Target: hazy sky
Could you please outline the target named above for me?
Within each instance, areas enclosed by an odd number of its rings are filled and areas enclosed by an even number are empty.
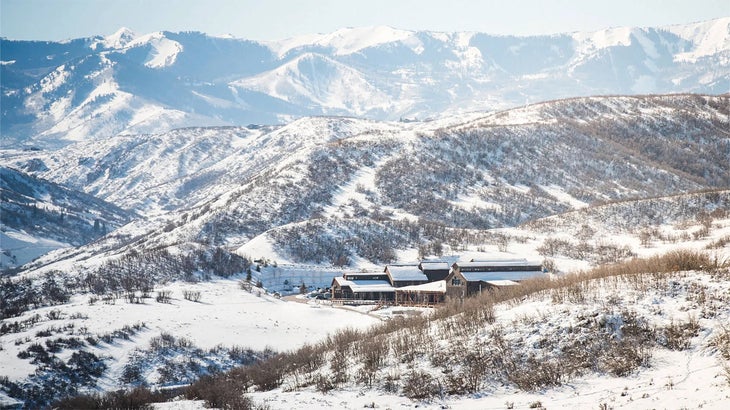
[[[309,33],[327,33],[343,27],[383,25],[412,30],[455,31],[479,31],[494,34],[547,34],[577,31],[590,31],[619,26],[653,26],[678,24],[730,16],[730,0],[511,0],[501,1],[479,0],[200,0],[0,0],[0,36],[15,39],[57,40],[111,34],[121,27],[127,27],[140,34],[164,30],[173,31],[196,30],[214,35],[231,34],[236,37],[258,40],[276,40]]]

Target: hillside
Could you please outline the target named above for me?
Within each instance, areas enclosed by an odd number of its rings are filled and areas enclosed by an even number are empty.
[[[265,43],[242,39],[215,37],[196,32],[135,34],[125,28],[111,35],[57,42],[0,40],[2,88],[0,100],[4,108],[0,123],[4,148],[15,145],[55,147],[79,141],[100,140],[120,134],[161,133],[186,126],[202,126],[287,123],[303,116],[329,115],[360,116],[375,120],[422,119],[473,111],[503,109],[540,101],[579,96],[660,93],[726,93],[730,74],[728,63],[730,17],[710,21],[670,27],[620,27],[598,31],[527,37],[497,36],[481,33],[412,32],[385,27],[356,28]]]
[[[143,242],[132,242],[123,258],[108,258],[90,245],[75,251],[74,262],[64,261],[1,283],[0,358],[7,367],[7,380],[0,379],[0,404],[22,398],[38,404],[60,396],[141,386],[158,387],[190,382],[205,374],[272,357],[273,351],[286,352],[307,365],[281,366],[283,387],[253,387],[242,373],[217,386],[248,392],[253,401],[269,403],[272,408],[361,407],[365,404],[468,407],[486,405],[500,408],[511,401],[524,408],[538,400],[544,405],[589,406],[598,401],[616,406],[662,406],[670,400],[703,403],[704,408],[717,408],[730,393],[723,379],[724,324],[727,320],[727,266],[730,220],[727,216],[729,191],[718,191],[601,205],[546,218],[543,223],[483,232],[489,239],[458,251],[463,259],[485,255],[535,257],[556,263],[554,280],[534,288],[527,285],[497,301],[475,301],[434,311],[432,320],[407,319],[410,308],[340,310],[326,303],[282,301],[260,288],[241,285],[248,261],[231,261],[227,253],[173,246],[166,252],[139,249]],[[639,326],[640,336],[639,358],[610,350],[594,363],[571,355],[567,347],[585,340],[598,352],[606,342],[613,348],[626,348],[620,323]],[[595,277],[622,275],[582,283],[558,271],[574,271],[598,262],[611,251],[609,244],[619,245],[629,251],[611,262],[635,255],[660,255],[668,252],[671,256],[595,270]],[[469,357],[496,360],[493,340],[500,328],[514,350],[508,352],[519,374],[498,363],[489,364],[463,385],[457,383],[467,365],[457,358]],[[278,289],[277,277],[296,278],[287,266],[274,267],[261,260],[250,267],[254,281],[260,281],[269,289]],[[362,378],[367,346],[378,341],[386,343],[372,379]],[[558,248],[555,254],[545,255],[544,241],[557,238],[579,238],[591,247],[576,247],[580,254]],[[641,229],[654,229],[660,234],[645,242],[633,226],[635,216],[647,210],[678,210],[659,219],[646,215]],[[341,373],[328,370],[329,362],[307,356],[346,353]],[[377,320],[386,320],[374,338],[364,336]],[[189,396],[210,399],[203,384]],[[450,353],[450,349],[461,349],[472,356]],[[529,370],[540,363],[554,367]],[[502,250],[498,237],[509,239]],[[340,373],[345,379],[326,381]],[[322,345],[330,346],[325,354],[317,348]],[[197,409],[203,402],[184,404]],[[265,383],[265,375],[252,383]],[[355,326],[363,333],[350,333]],[[452,390],[458,384],[467,390]]]
[[[416,405],[467,407],[564,403],[568,406],[666,406],[669,400],[696,401],[711,409],[728,395],[723,379],[722,325],[727,320],[727,253],[730,242],[730,96],[682,94],[569,98],[495,112],[452,115],[434,121],[390,122],[340,117],[304,117],[281,126],[193,127],[151,134],[119,135],[98,141],[81,141],[52,149],[4,149],[1,154],[3,201],[3,226],[2,248],[21,233],[39,254],[59,246],[0,280],[0,361],[10,369],[0,380],[0,405],[24,399],[30,408],[69,395],[120,389],[174,387],[248,363],[274,371],[275,384],[246,376],[248,370],[234,370],[235,398],[243,392],[275,408]],[[400,320],[412,309],[346,310],[308,300],[284,301],[276,297],[296,286],[325,287],[344,272],[382,270],[384,264],[430,258],[451,261],[498,257],[529,258],[544,262],[558,287],[490,303],[494,310],[476,308],[477,319],[460,322],[451,307],[435,311],[432,319]],[[571,286],[569,273],[666,253],[692,256],[693,264],[661,264],[653,259],[634,275]],[[284,352],[306,360],[291,366],[264,367]],[[467,379],[470,364],[481,365],[485,357],[506,362],[488,362],[479,379]],[[687,379],[701,373],[703,397],[686,390]],[[514,347],[504,357],[491,350],[497,335]],[[568,357],[585,341],[597,360]],[[366,338],[367,328],[383,319],[384,323],[382,337]],[[322,359],[340,360],[345,373],[329,372]],[[344,359],[330,348],[323,354],[315,346],[344,346]],[[335,330],[360,341],[336,343]],[[622,322],[638,332],[623,340]],[[402,326],[411,334],[406,340],[389,326]],[[460,363],[459,346],[475,360]],[[379,355],[371,361],[363,355],[374,345]],[[671,332],[681,333],[677,346],[667,340]],[[154,68],[174,56],[148,60]],[[204,399],[205,384],[189,397]],[[541,374],[535,383],[518,375]],[[416,344],[411,360],[405,344]],[[474,323],[468,330],[457,323]]]
[[[728,96],[675,95],[671,96],[596,97],[556,101],[502,112],[452,117],[448,120],[412,123],[391,123],[332,117],[305,118],[280,127],[182,129],[159,135],[119,136],[102,144],[78,143],[56,151],[9,151],[3,156],[6,165],[29,170],[29,164],[43,164],[34,173],[149,216],[116,232],[84,252],[110,252],[177,247],[185,243],[234,249],[253,258],[265,257],[283,262],[364,267],[395,261],[413,249],[428,257],[437,246],[450,251],[496,241],[495,236],[484,230],[508,227],[595,204],[730,186]],[[727,206],[721,193],[718,200],[706,199],[701,206],[685,207],[683,218],[693,219],[704,206],[707,212]],[[84,269],[80,260],[73,269]]]
[[[486,295],[480,300],[448,310],[435,311],[430,317],[393,321],[357,335],[338,332],[329,344],[322,343],[278,359],[284,371],[277,386],[240,387],[247,372],[239,371],[226,387],[249,392],[251,401],[277,408],[344,408],[417,406],[421,408],[666,408],[685,407],[722,408],[730,395],[728,328],[727,268],[716,270],[705,265],[706,271],[662,272],[661,257],[650,261],[655,273],[626,270],[620,275],[588,279],[570,278],[548,285],[535,283],[532,288]],[[189,390],[188,397],[209,399],[204,381]],[[302,363],[307,365],[287,367],[286,363]]]
[[[174,403],[155,404],[155,409],[181,405],[185,408],[228,407],[254,408],[262,404],[274,409],[411,407],[428,408],[531,408],[576,407],[627,408],[694,406],[721,410],[730,395],[730,335],[728,331],[728,267],[704,253],[686,250],[601,268],[581,274],[525,282],[521,286],[485,293],[478,297],[409,316],[404,308],[384,308],[370,313],[390,320],[362,329],[336,329],[342,322],[332,321],[333,334],[278,355],[261,358],[257,363],[202,379],[175,393]],[[161,351],[163,365],[174,369],[175,357],[186,345],[168,334],[166,346],[152,339],[150,347]],[[126,400],[140,404],[167,400],[163,394],[156,396],[143,389],[127,395],[106,395],[108,402],[122,403]],[[101,402],[100,396],[90,395],[62,402],[65,409]],[[142,380],[154,380],[153,386],[166,381],[140,367]],[[162,372],[169,377],[186,377],[183,368]],[[310,302],[319,311],[330,309]],[[140,359],[132,359],[129,364],[137,366]]]
[[[55,183],[34,177],[9,168],[0,167],[0,221],[2,225],[2,261],[0,265],[0,271],[20,266],[53,249],[72,246],[80,246],[99,238],[132,220],[137,215],[84,193],[71,190]]]

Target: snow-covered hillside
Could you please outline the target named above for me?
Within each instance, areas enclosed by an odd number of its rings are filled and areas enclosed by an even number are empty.
[[[413,320],[402,328],[393,326],[391,331],[365,333],[359,341],[334,346],[322,353],[322,365],[312,370],[294,370],[275,389],[252,387],[247,394],[255,403],[275,409],[335,408],[339,409],[416,407],[425,409],[596,408],[685,408],[724,409],[730,397],[730,356],[727,323],[730,318],[728,273],[726,268],[719,273],[693,271],[670,274],[646,274],[587,281],[563,288],[550,289],[491,306],[485,302],[482,318],[467,307],[462,314],[420,322]],[[368,365],[373,356],[380,360],[376,366]]]
[[[498,112],[451,115],[436,120],[387,122],[343,117],[304,117],[279,126],[193,127],[152,134],[118,135],[98,141],[84,140],[56,148],[2,149],[2,263],[20,255],[7,247],[24,245],[23,254],[31,258],[50,248],[74,244],[41,256],[0,280],[0,361],[9,378],[0,377],[0,404],[23,398],[31,407],[65,395],[145,385],[172,387],[210,373],[271,357],[273,352],[327,339],[327,332],[349,326],[363,328],[378,321],[366,312],[388,319],[406,315],[402,309],[344,312],[328,305],[277,300],[273,292],[291,292],[301,285],[322,288],[344,272],[382,271],[384,264],[429,259],[448,261],[502,257],[539,259],[560,278],[567,272],[688,248],[706,257],[699,271],[726,261],[730,234],[729,96],[683,94],[575,98],[541,103]],[[568,322],[598,338],[587,341],[611,343],[618,329],[574,315],[580,311],[617,321],[638,319],[659,329],[671,329],[672,320],[700,329],[683,352],[668,351],[660,339],[641,339],[651,351],[650,369],[632,367],[634,386],[616,394],[617,378],[597,389],[588,387],[608,368],[587,364],[571,370],[541,398],[532,393],[511,394],[515,381],[497,377],[478,395],[441,398],[437,405],[466,406],[495,405],[483,395],[526,405],[541,400],[581,407],[587,395],[617,405],[665,404],[658,396],[656,377],[672,378],[663,385],[684,387],[687,374],[715,375],[721,370],[717,353],[703,353],[720,329],[713,320],[726,321],[726,282],[695,271],[667,279],[666,286],[639,294],[631,287],[645,282],[614,284],[583,299],[616,302],[616,307],[637,303],[638,317],[607,309],[608,305],[560,300],[578,291],[533,295],[522,308],[507,304],[497,308],[500,323],[517,329],[507,335],[525,355],[522,365],[535,365],[535,335],[565,334]],[[311,388],[287,379],[298,391],[255,392],[254,399],[285,408],[297,393],[306,406],[362,407],[363,401],[400,405],[411,401],[392,395],[384,402],[375,397],[383,393],[372,381],[390,381],[390,392],[404,391],[408,379],[445,382],[447,376],[426,373],[450,363],[455,370],[464,365],[437,356],[432,367],[418,360],[416,370],[393,364],[394,374],[374,377],[361,397],[362,379],[323,398]],[[709,392],[702,403],[707,409],[722,401],[725,386],[712,380],[701,385]],[[454,346],[486,341],[491,325]],[[146,68],[163,71],[174,68],[192,46],[177,38],[184,45],[171,66]],[[702,282],[706,310],[689,303]],[[554,320],[535,320],[529,308],[551,313]],[[667,396],[683,400],[697,396],[678,390]],[[131,44],[129,36],[121,32],[110,43]],[[671,360],[690,364],[682,368],[665,364]],[[697,315],[697,320],[684,319],[687,312]],[[248,272],[251,282],[240,285]]]
[[[236,365],[245,364],[275,352],[282,352],[324,339],[332,331],[341,328],[365,328],[380,321],[374,317],[325,305],[289,302],[274,297],[255,287],[251,293],[243,290],[235,278],[202,283],[176,283],[158,286],[155,294],[136,303],[128,303],[127,299],[101,298],[86,294],[74,295],[67,303],[30,311],[24,315],[2,320],[0,335],[2,375],[12,381],[25,381],[44,387],[25,401],[30,407],[41,406],[44,401],[68,393],[63,384],[53,380],[62,376],[62,369],[50,364],[57,360],[68,361],[76,351],[84,351],[92,354],[87,359],[89,367],[98,355],[105,364],[104,376],[93,383],[105,392],[125,387],[130,383],[169,386],[193,381],[201,374],[228,369]],[[32,352],[35,345],[48,347],[53,359],[26,360],[21,352]],[[0,385],[0,407],[15,401],[6,396],[7,391]],[[48,365],[34,374],[36,368],[41,362]],[[60,352],[49,348],[55,344],[61,348]],[[197,294],[197,300],[187,297],[190,293]]]
[[[333,117],[304,118],[281,127],[235,127],[182,129],[158,135],[119,136],[100,143],[82,142],[54,151],[4,151],[3,163],[127,207],[149,217],[118,230],[87,250],[91,253],[164,248],[190,242],[236,249],[252,258],[264,257],[284,263],[331,265],[335,262],[354,268],[395,261],[415,250],[429,254],[443,243],[453,249],[496,240],[478,232],[493,228],[506,227],[603,202],[670,195],[690,191],[728,186],[730,142],[725,133],[729,118],[727,97],[678,95],[674,96],[609,97],[563,100],[495,113],[466,115],[433,122],[392,123]],[[707,200],[698,207],[684,207],[682,218],[693,218],[697,212],[725,206],[722,202]],[[73,269],[84,270],[81,259]]]
[[[18,267],[54,249],[83,245],[101,237],[125,224],[138,216],[133,212],[129,212],[82,192],[75,191],[49,181],[33,177],[13,169],[0,167],[0,218],[2,230],[0,234],[0,251],[2,255],[0,261],[0,271]]]
[[[586,33],[571,33],[532,37],[494,36],[482,33],[411,32],[387,27],[356,28],[265,43],[186,32],[182,33],[160,32],[138,35],[124,28],[107,37],[100,36],[57,43],[2,40],[2,87],[2,119],[3,147],[21,143],[31,146],[55,146],[83,140],[97,140],[123,133],[158,133],[185,126],[273,124],[308,115],[336,115],[365,116],[370,119],[429,118],[468,111],[502,109],[546,100],[587,95],[690,92],[716,94],[727,93],[730,80],[730,17],[686,25],[654,28],[621,27]]]
[[[289,373],[280,389],[250,389],[252,400],[277,408],[359,408],[364,405],[475,408],[531,405],[579,407],[607,403],[614,407],[668,406],[669,401],[688,405],[696,401],[706,408],[720,408],[730,391],[723,368],[730,358],[723,355],[728,315],[728,268],[714,269],[729,257],[730,231],[728,195],[703,200],[701,194],[654,200],[654,205],[638,204],[633,207],[629,201],[550,218],[531,227],[501,229],[490,232],[509,239],[505,247],[488,241],[444,258],[491,257],[544,257],[555,262],[557,287],[494,306],[493,315],[464,318],[437,311],[434,319],[413,328],[399,325],[414,309],[361,307],[352,312],[307,299],[281,300],[254,286],[240,286],[245,274],[205,281],[159,281],[145,291],[99,293],[79,288],[49,305],[0,320],[0,358],[7,381],[0,383],[0,403],[8,404],[23,396],[37,404],[68,393],[67,375],[91,375],[79,381],[77,393],[137,386],[174,386],[195,380],[199,375],[270,357],[272,350],[295,352],[300,346],[327,343],[351,354],[342,365],[347,377],[334,385],[307,383],[309,375]],[[558,226],[563,223],[564,236],[603,246],[598,254],[605,254],[613,241],[625,245],[631,254],[649,256],[675,251],[699,255],[704,271],[665,273],[681,266],[673,262],[650,261],[642,265],[647,274],[604,279],[572,286],[567,273],[588,267],[592,250],[581,249],[582,255],[561,252],[547,255],[541,245],[557,236],[546,228]],[[503,373],[504,367],[482,368],[478,381],[448,385],[448,379],[465,373],[463,358],[484,359],[495,353],[493,339],[499,332],[511,347],[512,360],[539,356],[546,365],[562,363],[560,377],[535,388],[525,387],[529,380]],[[360,336],[362,348],[346,347],[347,328],[365,329],[385,319],[394,333],[375,338],[389,344],[370,386],[362,376],[360,355],[372,339]],[[621,347],[622,334],[641,338],[641,359],[596,353],[596,363],[569,360],[569,347],[580,345],[579,352],[607,343],[612,349]],[[253,282],[261,280],[268,288],[281,290],[282,279],[311,281],[318,267],[267,266],[251,269]],[[669,209],[672,201],[677,212],[653,227],[660,233],[648,241],[624,229],[649,210]],[[32,279],[45,298],[60,291],[59,284],[93,283],[94,276],[78,276],[70,269]],[[15,278],[16,286],[10,294],[8,283],[0,282],[2,293],[13,297],[0,306],[9,313],[7,302],[17,302],[28,279]],[[721,205],[701,219],[685,218],[681,209],[691,214],[707,200]],[[414,371],[423,383],[407,387]],[[477,305],[469,303],[460,307],[470,316]],[[321,374],[334,377],[326,361]],[[450,393],[437,393],[435,379]],[[179,404],[200,409],[201,401]],[[649,217],[643,230],[659,222]],[[26,382],[21,394],[11,386]],[[628,326],[646,331],[628,334]],[[100,257],[85,252],[85,259]],[[467,390],[477,382],[474,393]],[[151,273],[152,266],[140,272]],[[529,360],[523,366],[537,365]]]

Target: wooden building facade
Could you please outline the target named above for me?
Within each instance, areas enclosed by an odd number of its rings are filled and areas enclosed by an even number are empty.
[[[422,262],[418,265],[387,265],[382,272],[354,273],[347,273],[340,277],[334,278],[331,287],[333,301],[362,301],[411,305],[431,305],[441,303],[449,299],[462,299],[492,289],[516,285],[523,280],[544,275],[541,264],[528,261],[524,259],[492,260],[457,262],[451,265],[445,262]]]

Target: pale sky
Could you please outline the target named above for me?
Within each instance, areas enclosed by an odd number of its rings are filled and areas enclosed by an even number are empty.
[[[279,40],[302,34],[328,33],[340,28],[385,25],[408,30],[455,31],[477,31],[491,34],[518,35],[551,34],[578,31],[592,31],[621,26],[660,26],[693,22],[730,16],[730,0],[543,0],[303,0],[0,0],[0,36],[12,39],[58,40],[111,34],[121,27],[127,27],[139,34],[161,31],[200,31],[213,35],[231,34],[235,37],[256,40]]]

